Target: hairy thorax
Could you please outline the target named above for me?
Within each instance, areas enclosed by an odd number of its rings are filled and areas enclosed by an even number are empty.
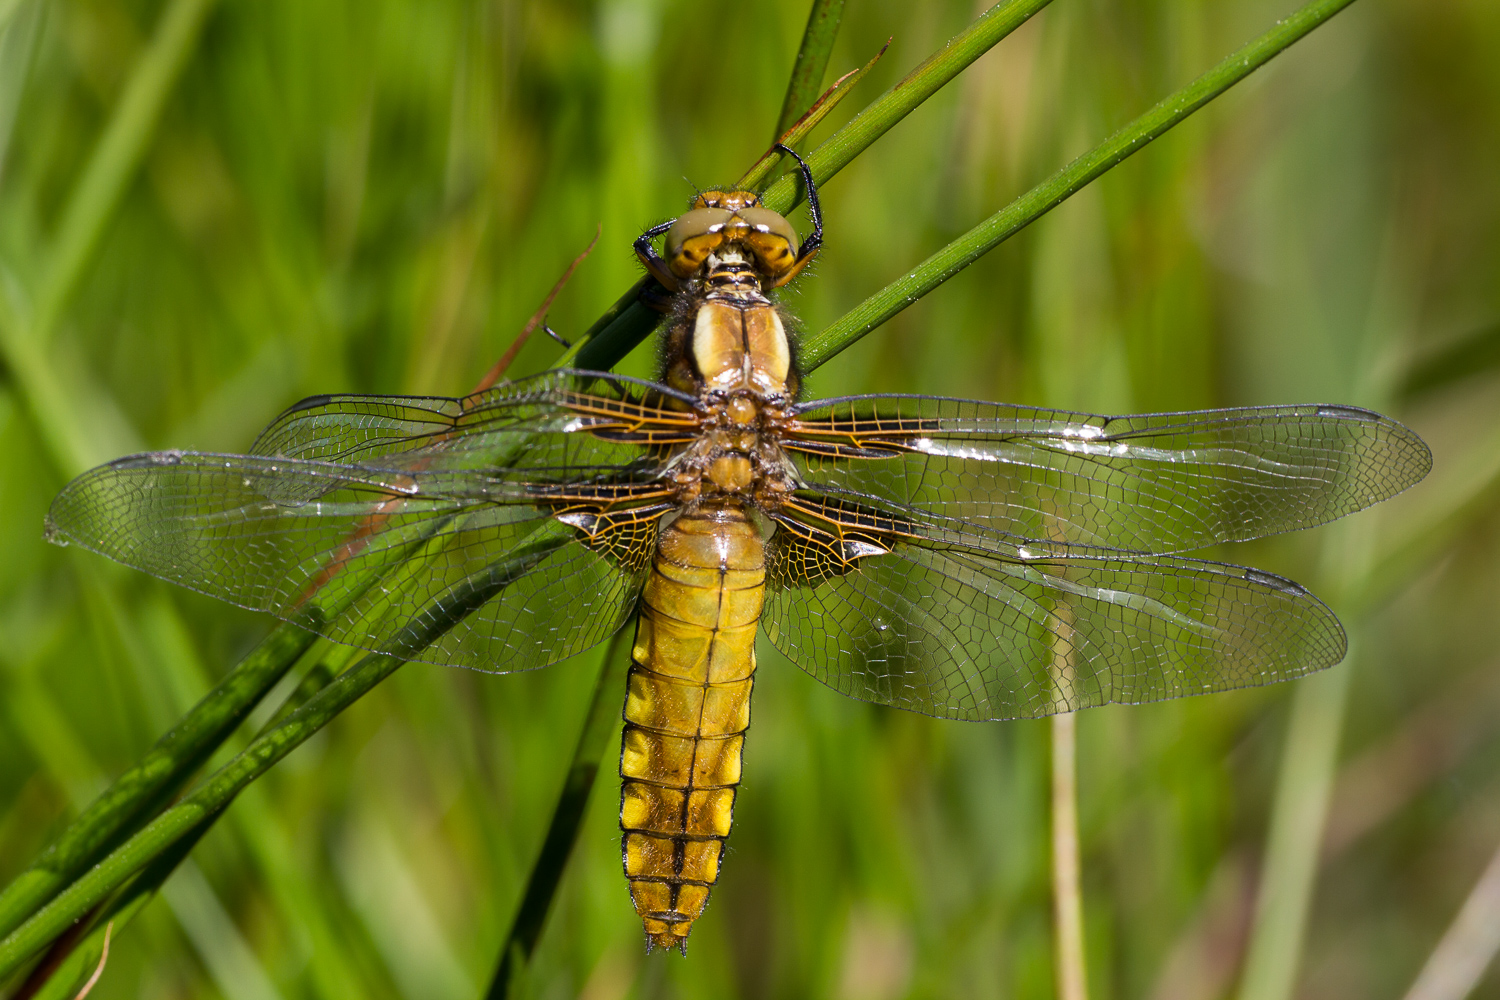
[[[667,339],[666,376],[669,385],[698,395],[707,414],[699,438],[676,457],[671,468],[679,502],[690,503],[698,500],[741,501],[767,511],[776,509],[793,486],[793,468],[775,440],[794,400],[798,383],[786,326],[776,305],[762,292],[760,279],[750,261],[733,247],[708,260],[703,274],[684,289],[688,306],[677,315]]]

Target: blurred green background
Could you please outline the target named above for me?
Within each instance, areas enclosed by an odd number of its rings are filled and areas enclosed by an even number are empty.
[[[601,222],[604,237],[550,313],[562,335],[578,334],[638,276],[629,239],[682,208],[693,187],[733,181],[768,145],[807,12],[805,3],[473,0],[0,0],[0,270],[11,332],[0,365],[0,880],[6,880],[269,629],[270,622],[42,542],[41,518],[53,494],[85,465],[145,446],[237,450],[299,396],[330,391],[461,393],[478,380]],[[1500,7],[1491,0],[1363,0],[1240,87],[812,376],[811,392],[921,391],[1116,412],[1315,400],[1369,404],[1409,421],[1434,447],[1436,472],[1411,494],[1340,526],[1212,553],[1294,576],[1327,597],[1349,626],[1354,653],[1298,703],[1292,685],[1080,716],[1081,852],[1093,996],[1185,1000],[1233,995],[1248,950],[1306,997],[1401,997],[1500,842],[1500,427]],[[745,776],[723,878],[686,958],[647,957],[619,868],[614,762],[607,764],[526,987],[536,997],[1038,997],[1052,995],[1046,723],[944,723],[842,699],[764,647]],[[95,998],[473,998],[487,983],[566,768],[600,659],[595,653],[537,674],[499,678],[412,664],[299,750],[237,802],[154,904],[116,940]],[[1286,0],[1057,0],[826,186],[827,250],[786,299],[813,332],[1283,15]],[[849,0],[829,79],[895,41],[820,136],[894,82],[974,16],[972,3]],[[103,133],[163,23],[185,29],[184,67],[117,203],[82,182]],[[1309,919],[1253,929],[1258,884],[1316,870]],[[1277,796],[1291,837],[1275,865],[1263,864]],[[543,369],[561,349],[538,337],[512,371]],[[56,314],[44,341],[17,337],[25,315]],[[648,344],[622,370],[651,374]],[[1495,969],[1473,995],[1500,998]]]

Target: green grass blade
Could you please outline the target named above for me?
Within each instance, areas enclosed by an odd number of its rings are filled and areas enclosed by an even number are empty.
[[[0,357],[36,419],[37,428],[53,464],[66,478],[75,475],[89,467],[98,451],[98,439],[77,415],[74,398],[44,352],[30,335],[17,302],[17,288],[0,285]],[[0,283],[9,276],[0,273]]]
[[[0,977],[9,975],[141,869],[216,814],[243,788],[401,665],[404,658],[391,654],[379,654],[366,657],[316,698],[249,747],[182,802],[163,811],[158,817],[65,889],[0,944]]]
[[[0,0],[0,178],[4,177],[7,156],[14,134],[14,127],[21,97],[32,68],[41,26],[46,10],[41,0]]]
[[[827,68],[843,14],[844,0],[813,0],[802,42],[796,57],[776,129],[777,136],[786,132],[819,96],[821,83]]]
[[[1428,958],[1417,978],[1402,1000],[1461,1000],[1471,995],[1480,984],[1500,947],[1500,851],[1496,851],[1466,898],[1460,910]]]
[[[578,835],[589,796],[620,717],[619,704],[629,663],[628,650],[633,628],[629,625],[617,632],[606,651],[582,730],[543,844],[532,867],[514,922],[502,945],[497,970],[486,994],[487,1000],[501,1000],[511,995],[509,987],[531,958]]]
[[[1494,372],[1500,365],[1500,322],[1484,326],[1413,361],[1395,394],[1406,403],[1420,402],[1450,388],[1455,384]]]
[[[1309,902],[1318,870],[1319,854],[1337,759],[1352,663],[1348,662],[1298,682],[1284,751],[1259,899],[1239,996],[1240,1000],[1286,1000],[1290,997],[1304,944]]]
[[[230,672],[219,685],[71,823],[26,872],[21,873],[0,895],[0,936],[11,932],[70,880],[99,857],[121,834],[134,828],[144,816],[168,800],[209,757],[314,640],[314,633],[283,623]]]
[[[1183,88],[1170,95],[1095,147],[923,262],[904,277],[882,289],[804,344],[802,361],[809,371],[819,366],[916,301],[1204,106],[1348,5],[1353,0],[1313,0]],[[816,175],[819,162],[810,157]]]
[[[99,961],[106,924],[113,924],[113,936],[117,936],[154,896],[220,816],[215,813],[182,837],[131,881],[95,919],[88,934],[71,943],[65,956],[48,958],[54,970],[45,975],[46,985],[38,989],[36,997],[72,997]],[[284,912],[292,914],[318,958],[309,971],[322,996],[343,996],[360,986],[351,964],[301,878],[272,878],[273,892]],[[285,868],[290,851],[289,838],[263,799],[251,794],[255,789],[244,790],[236,829],[265,869]],[[262,735],[272,729],[334,679],[334,670],[328,657],[320,657],[256,735]],[[246,660],[260,656],[265,643]],[[198,712],[197,708],[182,720],[186,723]],[[72,826],[63,836],[77,835]],[[118,782],[106,795],[116,795]]]
[[[209,817],[183,836],[138,875],[95,916],[88,931],[73,942],[65,955],[51,957],[32,974],[16,995],[16,1000],[32,996],[37,1000],[72,998],[92,974],[100,960],[105,933],[116,941],[124,927],[154,899],[163,883],[199,842],[218,816]]]
[[[889,46],[889,42],[862,66],[842,76],[824,92],[800,118],[778,136],[777,142],[796,148],[852,90],[883,56]],[[736,183],[737,188],[757,191],[785,155],[773,146]]]
[[[0,943],[0,981],[5,978],[193,828],[224,809],[241,790],[399,668],[410,657],[434,641],[561,544],[551,539],[526,546],[481,572],[413,619],[383,651],[363,658],[279,724],[262,735],[177,804],[169,808],[63,890]]]
[[[98,244],[103,231],[142,160],[165,103],[193,51],[215,0],[174,0],[162,14],[151,44],[142,54],[104,132],[66,206],[34,312],[31,337],[45,345]]]
[[[133,444],[134,435],[96,385],[87,387],[89,398],[80,407],[76,388],[52,364],[45,351],[53,333],[147,149],[168,96],[194,50],[214,0],[174,0],[160,16],[154,38],[138,60],[109,121],[68,200],[34,300],[24,310],[16,287],[0,289],[0,354],[15,375],[57,467],[70,477],[94,464],[101,445],[111,451],[117,443]]]
[[[1046,6],[1051,0],[1012,0],[992,6],[946,44],[805,157],[817,182],[825,182],[975,61]],[[762,195],[766,206],[785,215],[803,199],[800,177],[794,172],[781,177]]]

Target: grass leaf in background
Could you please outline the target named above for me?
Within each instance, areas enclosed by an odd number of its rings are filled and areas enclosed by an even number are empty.
[[[844,0],[813,0],[802,42],[798,50],[775,131],[778,136],[782,135],[811,108],[822,87],[822,82],[833,50],[844,8]]]
[[[1413,361],[1398,390],[1400,397],[1409,401],[1416,401],[1441,391],[1456,383],[1469,379],[1486,377],[1500,367],[1500,322],[1480,328]]]
[[[1129,156],[1137,152],[1347,6],[1353,0],[1323,0],[1305,5],[1277,23],[1274,28],[1230,55],[1185,88],[1175,92],[1095,147],[928,259],[897,282],[893,282],[804,344],[804,361],[810,367],[816,367],[965,268]]]

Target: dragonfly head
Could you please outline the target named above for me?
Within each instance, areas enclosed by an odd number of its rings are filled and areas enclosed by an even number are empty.
[[[796,232],[784,217],[762,206],[759,197],[751,191],[715,191],[699,194],[689,211],[676,220],[667,233],[665,246],[668,267],[679,278],[686,279],[697,273],[712,255],[721,255],[729,247],[739,247],[760,275],[773,281],[790,271],[796,262],[798,243]]]

